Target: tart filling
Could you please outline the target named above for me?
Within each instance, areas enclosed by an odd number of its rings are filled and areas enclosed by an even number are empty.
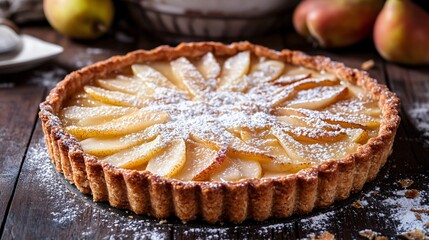
[[[334,75],[256,56],[249,51],[244,51],[226,58],[216,58],[211,51],[198,58],[181,57],[170,61],[158,61],[132,65],[123,71],[130,74],[101,79],[96,79],[71,98],[69,105],[61,110],[60,116],[66,130],[80,140],[84,151],[120,168],[139,170],[148,170],[154,174],[186,181],[194,180],[205,181],[232,181],[249,178],[284,176],[329,160],[340,159],[354,152],[370,138],[376,136],[379,129],[381,111],[374,99],[360,87],[340,79]]]
[[[114,206],[128,208],[138,213],[149,213],[161,218],[173,214],[185,221],[200,216],[210,222],[225,220],[240,222],[247,218],[261,220],[271,216],[283,217],[295,212],[307,212],[316,206],[327,206],[337,199],[344,199],[352,190],[359,190],[365,182],[374,178],[390,152],[399,119],[397,111],[398,99],[383,86],[379,85],[365,73],[350,69],[322,57],[309,57],[301,53],[284,50],[280,53],[246,43],[227,46],[215,43],[183,44],[176,48],[162,47],[149,52],[138,51],[121,58],[115,58],[71,74],[51,92],[46,102],[41,105],[41,117],[50,153],[58,169],[83,192],[94,194],[94,200],[107,200]],[[238,210],[228,200],[241,202],[245,208]]]

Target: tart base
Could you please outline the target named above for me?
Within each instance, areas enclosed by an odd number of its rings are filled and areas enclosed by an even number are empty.
[[[131,210],[136,213],[150,215],[160,218],[176,216],[184,222],[199,218],[211,223],[226,221],[237,223],[250,219],[261,221],[271,217],[281,218],[297,213],[307,213],[318,207],[326,207],[338,200],[346,199],[352,192],[360,191],[365,183],[374,179],[391,152],[394,139],[400,120],[398,113],[399,99],[383,85],[380,85],[365,72],[345,67],[342,63],[332,61],[328,58],[319,56],[311,57],[301,52],[286,50],[279,52],[245,42],[228,45],[210,42],[182,44],[175,48],[163,46],[150,51],[139,50],[120,57],[114,57],[70,74],[51,91],[46,101],[40,105],[40,116],[50,157],[55,165],[57,171],[63,173],[66,179],[85,194],[92,194],[94,201],[108,201],[111,206]],[[382,111],[382,119],[378,136],[370,139],[367,143],[359,147],[357,152],[342,159],[325,162],[284,177],[253,179],[244,179],[234,182],[188,182],[164,178],[145,171],[120,169],[83,152],[82,148],[78,140],[64,130],[57,114],[71,95],[93,79],[105,77],[120,72],[124,68],[135,63],[162,60],[170,60],[180,56],[189,57],[198,57],[210,51],[219,56],[233,55],[240,51],[250,50],[257,56],[278,60],[316,70],[334,73],[339,77],[363,87],[377,100]]]

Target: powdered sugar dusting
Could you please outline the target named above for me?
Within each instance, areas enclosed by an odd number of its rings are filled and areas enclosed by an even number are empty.
[[[410,109],[408,112],[413,120],[413,124],[414,123],[416,128],[421,132],[423,137],[425,137],[428,142],[429,142],[429,103],[421,103],[419,104],[415,103]]]
[[[325,231],[327,227],[331,224],[332,221],[337,221],[336,211],[329,211],[324,213],[323,213],[300,221],[301,225],[304,229],[311,229],[311,233],[315,233],[319,234]]]
[[[391,213],[393,217],[398,223],[397,229],[402,232],[405,231],[415,230],[417,229],[422,230],[426,229],[424,225],[429,221],[429,214],[419,214],[414,210],[429,210],[429,205],[427,205],[428,196],[428,192],[421,191],[418,197],[414,198],[409,198],[405,197],[406,190],[400,190],[396,192],[395,191],[395,195],[382,201],[382,204],[391,209]]]
[[[277,61],[257,59],[258,63],[251,65],[250,52],[242,52],[224,61],[223,70],[215,60],[210,63],[220,69],[207,80],[203,75],[202,66],[196,66],[186,58],[182,57],[167,63],[162,70],[158,71],[148,65],[138,64],[130,66],[134,76],[119,75],[114,79],[97,80],[93,81],[101,87],[87,86],[84,89],[89,96],[108,103],[136,107],[145,112],[161,112],[167,116],[164,121],[156,122],[160,137],[164,144],[176,139],[186,139],[197,136],[203,139],[199,142],[214,142],[217,147],[231,146],[234,141],[243,141],[242,146],[248,145],[242,133],[250,135],[263,129],[266,133],[259,138],[283,141],[269,129],[278,128],[290,135],[293,144],[282,143],[272,147],[280,150],[265,153],[272,159],[288,159],[288,164],[294,164],[298,161],[314,164],[329,160],[341,158],[357,149],[357,145],[365,142],[367,138],[361,137],[361,141],[355,144],[354,139],[345,137],[353,132],[337,122],[357,122],[352,128],[366,128],[361,122],[378,123],[380,119],[359,111],[366,110],[364,104],[375,100],[357,98],[342,81],[329,74],[318,73],[302,68],[296,74],[301,75],[297,81],[285,82],[277,82],[276,79],[288,77],[294,72],[294,67],[284,72],[284,63]],[[305,127],[293,121],[281,121],[275,113],[280,106],[303,110],[307,118]],[[123,116],[101,126],[105,129],[132,125]],[[250,154],[255,154],[260,146],[242,147]],[[239,89],[235,89],[236,83],[244,84]],[[69,126],[68,131],[76,135],[78,131],[72,131]],[[95,137],[81,134],[80,138]],[[348,108],[344,106],[343,101],[350,103]],[[180,81],[185,89],[179,89]],[[373,132],[377,131],[378,126],[375,126]],[[82,114],[83,119],[89,114]],[[327,124],[330,119],[334,124]],[[173,74],[166,74],[169,70]],[[338,104],[338,107],[329,106]],[[137,122],[133,117],[132,122]]]
[[[41,137],[37,142],[30,147],[27,154],[26,166],[31,172],[32,182],[37,183],[31,185],[36,187],[29,191],[38,191],[37,196],[44,197],[38,202],[46,202],[49,209],[51,218],[46,220],[51,222],[53,225],[68,226],[79,224],[78,228],[83,228],[80,234],[80,238],[92,238],[99,235],[100,231],[114,239],[127,238],[164,239],[168,237],[168,232],[163,224],[157,224],[155,219],[140,219],[134,218],[132,214],[128,217],[118,214],[103,207],[97,207],[97,204],[80,196],[69,190],[60,178],[63,178],[54,169],[53,165],[50,161],[44,141]],[[78,223],[84,221],[91,224],[85,227]],[[92,222],[96,222],[99,227],[95,228]]]
[[[357,209],[347,204],[343,207],[326,211],[321,213],[316,211],[311,216],[299,216],[298,220],[296,218],[281,220],[277,223],[261,223],[256,227],[251,224],[236,226],[232,225],[222,226],[217,225],[209,226],[195,226],[195,224],[183,225],[174,220],[170,222],[160,222],[154,218],[137,216],[127,211],[109,209],[104,205],[95,203],[70,189],[75,186],[68,187],[61,179],[64,177],[57,173],[49,159],[43,138],[40,137],[28,150],[24,171],[31,171],[29,195],[34,191],[38,191],[34,196],[44,198],[36,202],[46,202],[50,212],[50,218],[43,219],[55,226],[79,228],[79,238],[90,238],[103,236],[107,238],[131,238],[162,239],[169,238],[169,234],[175,235],[175,231],[179,231],[182,238],[195,237],[199,239],[226,239],[240,233],[243,238],[251,239],[255,236],[263,238],[270,238],[271,234],[288,232],[293,229],[290,225],[295,221],[299,221],[301,228],[311,233],[318,234],[331,229],[336,224],[342,225],[341,212],[349,208],[353,209],[348,211],[360,211],[368,218],[384,219],[385,224],[396,224],[397,234],[407,231],[419,229],[428,232],[425,223],[429,221],[428,214],[420,213],[420,220],[415,217],[419,210],[428,210],[429,199],[427,186],[421,189],[418,181],[427,182],[429,177],[420,174],[412,179],[415,183],[407,188],[418,188],[420,195],[414,199],[405,197],[406,189],[399,184],[399,175],[396,182],[391,183],[390,174],[380,179],[380,183],[368,192],[361,195],[358,200],[364,207]],[[383,191],[386,181],[396,187],[398,191]],[[351,229],[351,233],[357,235],[361,229]],[[380,232],[379,228],[374,230],[370,224],[364,228]],[[85,227],[80,223],[92,223]],[[380,207],[384,210],[380,213]]]

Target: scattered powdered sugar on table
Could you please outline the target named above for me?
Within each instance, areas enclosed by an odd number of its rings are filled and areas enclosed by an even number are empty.
[[[313,233],[321,233],[325,231],[327,227],[333,220],[337,221],[335,213],[335,211],[329,211],[320,214],[300,221],[301,225],[304,229],[311,229],[312,234]]]
[[[423,184],[423,189],[417,189],[418,193],[417,197],[407,197],[407,191],[411,190],[417,184],[412,185],[407,188],[401,186],[399,182],[402,180],[398,178],[394,185],[399,189],[396,191],[390,191],[386,192],[380,191],[380,187],[376,187],[375,191],[371,191],[363,196],[360,202],[366,202],[366,203],[363,209],[371,214],[376,214],[381,218],[385,218],[392,219],[395,224],[396,224],[397,234],[414,230],[423,230],[428,234],[429,230],[426,225],[429,221],[429,194],[427,185]],[[426,183],[429,182],[429,177],[423,174],[419,174],[422,181]],[[379,204],[383,209],[387,209],[388,211],[384,213],[379,213],[378,210]]]
[[[424,213],[420,214],[417,213],[416,210],[429,210],[428,200],[429,194],[425,191],[420,191],[419,195],[415,198],[409,198],[405,197],[405,192],[408,190],[400,190],[395,192],[393,196],[386,199],[381,202],[384,206],[390,209],[391,217],[398,223],[397,228],[398,232],[402,232],[414,230],[428,230],[425,226],[426,223],[429,222],[429,215]],[[417,219],[417,214],[419,215],[421,219]]]
[[[413,105],[408,112],[411,118],[412,118],[416,128],[422,133],[423,137],[428,138],[429,141],[429,103],[415,103]]]
[[[49,89],[53,89],[56,85],[67,73],[64,69],[60,68],[54,68],[56,69],[51,70],[53,69],[44,70],[46,69],[39,70],[35,70],[31,79],[29,82],[30,83],[38,84],[48,88]]]
[[[77,195],[68,189],[64,182],[59,179],[63,176],[56,172],[53,165],[50,161],[45,144],[42,138],[37,143],[32,145],[28,150],[27,159],[28,169],[32,172],[31,177],[35,187],[32,191],[38,191],[40,197],[46,198],[39,202],[46,201],[52,218],[48,219],[53,225],[68,226],[79,224],[82,220],[94,222],[99,221],[98,225],[104,229],[110,229],[110,235],[106,238],[128,238],[134,236],[134,238],[157,239],[166,239],[166,227],[161,224],[154,224],[155,219],[135,219],[131,216],[106,217],[116,213],[105,208],[97,207],[97,203],[91,203],[82,196]],[[89,225],[81,234],[81,238],[91,238],[98,234],[99,229],[91,229]],[[89,212],[91,220],[87,220]]]

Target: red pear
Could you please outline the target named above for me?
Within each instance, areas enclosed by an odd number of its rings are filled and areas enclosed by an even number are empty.
[[[377,18],[374,28],[374,41],[377,49],[381,56],[387,60],[399,63],[408,64],[429,64],[429,13],[424,10],[410,0],[388,0]]]
[[[328,48],[342,47],[354,44],[366,37],[371,33],[374,22],[383,5],[384,0],[304,0],[299,4],[294,13],[293,20],[294,26],[297,32],[303,36],[315,39],[320,46]]]

